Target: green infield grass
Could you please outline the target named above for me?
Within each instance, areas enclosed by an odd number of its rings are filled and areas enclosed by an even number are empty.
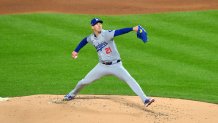
[[[67,94],[77,83],[81,79],[96,65],[98,61],[97,54],[94,47],[88,44],[80,51],[78,59],[74,60],[71,57],[71,53],[82,39],[91,33],[90,20],[94,17],[99,17],[104,21],[103,28],[112,30],[127,27],[131,27],[140,24],[147,30],[149,41],[145,44],[135,37],[137,33],[133,32],[114,38],[122,59],[123,65],[138,82],[144,91],[148,96],[152,96],[176,98],[189,99],[214,103],[218,103],[218,22],[218,10],[211,11],[182,12],[153,14],[125,15],[119,16],[84,15],[62,14],[46,13],[24,14],[0,15],[0,97],[9,97],[30,95],[37,94]],[[113,76],[107,76],[84,88],[80,94],[98,94],[121,95],[135,95],[128,85]]]

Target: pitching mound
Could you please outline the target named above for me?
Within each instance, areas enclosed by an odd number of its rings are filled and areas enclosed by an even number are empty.
[[[163,123],[163,122],[167,123],[171,122],[176,123],[188,123],[186,122],[195,123],[214,123],[218,121],[218,105],[208,103],[185,100],[178,99],[160,98],[155,98],[157,101],[148,107],[145,107],[137,96],[133,96],[97,95],[80,95],[74,100],[67,102],[60,101],[64,95],[33,95],[35,96],[18,97],[9,99],[9,100],[0,101],[0,118],[2,123],[56,123],[122,123],[120,122],[129,123],[144,123],[142,122],[151,123]]]

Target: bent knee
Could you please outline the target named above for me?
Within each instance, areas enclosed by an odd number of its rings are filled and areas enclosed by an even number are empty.
[[[82,79],[79,83],[79,84],[84,86],[90,84],[91,82],[91,81],[86,79]]]

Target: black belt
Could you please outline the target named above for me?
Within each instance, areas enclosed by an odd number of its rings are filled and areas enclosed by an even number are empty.
[[[110,65],[121,62],[120,58],[119,60],[118,60],[114,62],[102,62],[102,64],[109,65]]]

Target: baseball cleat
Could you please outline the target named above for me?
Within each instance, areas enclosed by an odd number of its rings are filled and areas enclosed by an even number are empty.
[[[63,101],[69,101],[74,99],[74,97],[68,94],[64,96]]]
[[[146,99],[144,103],[146,107],[147,107],[152,104],[155,100],[156,99],[151,98],[147,98],[149,99]]]

